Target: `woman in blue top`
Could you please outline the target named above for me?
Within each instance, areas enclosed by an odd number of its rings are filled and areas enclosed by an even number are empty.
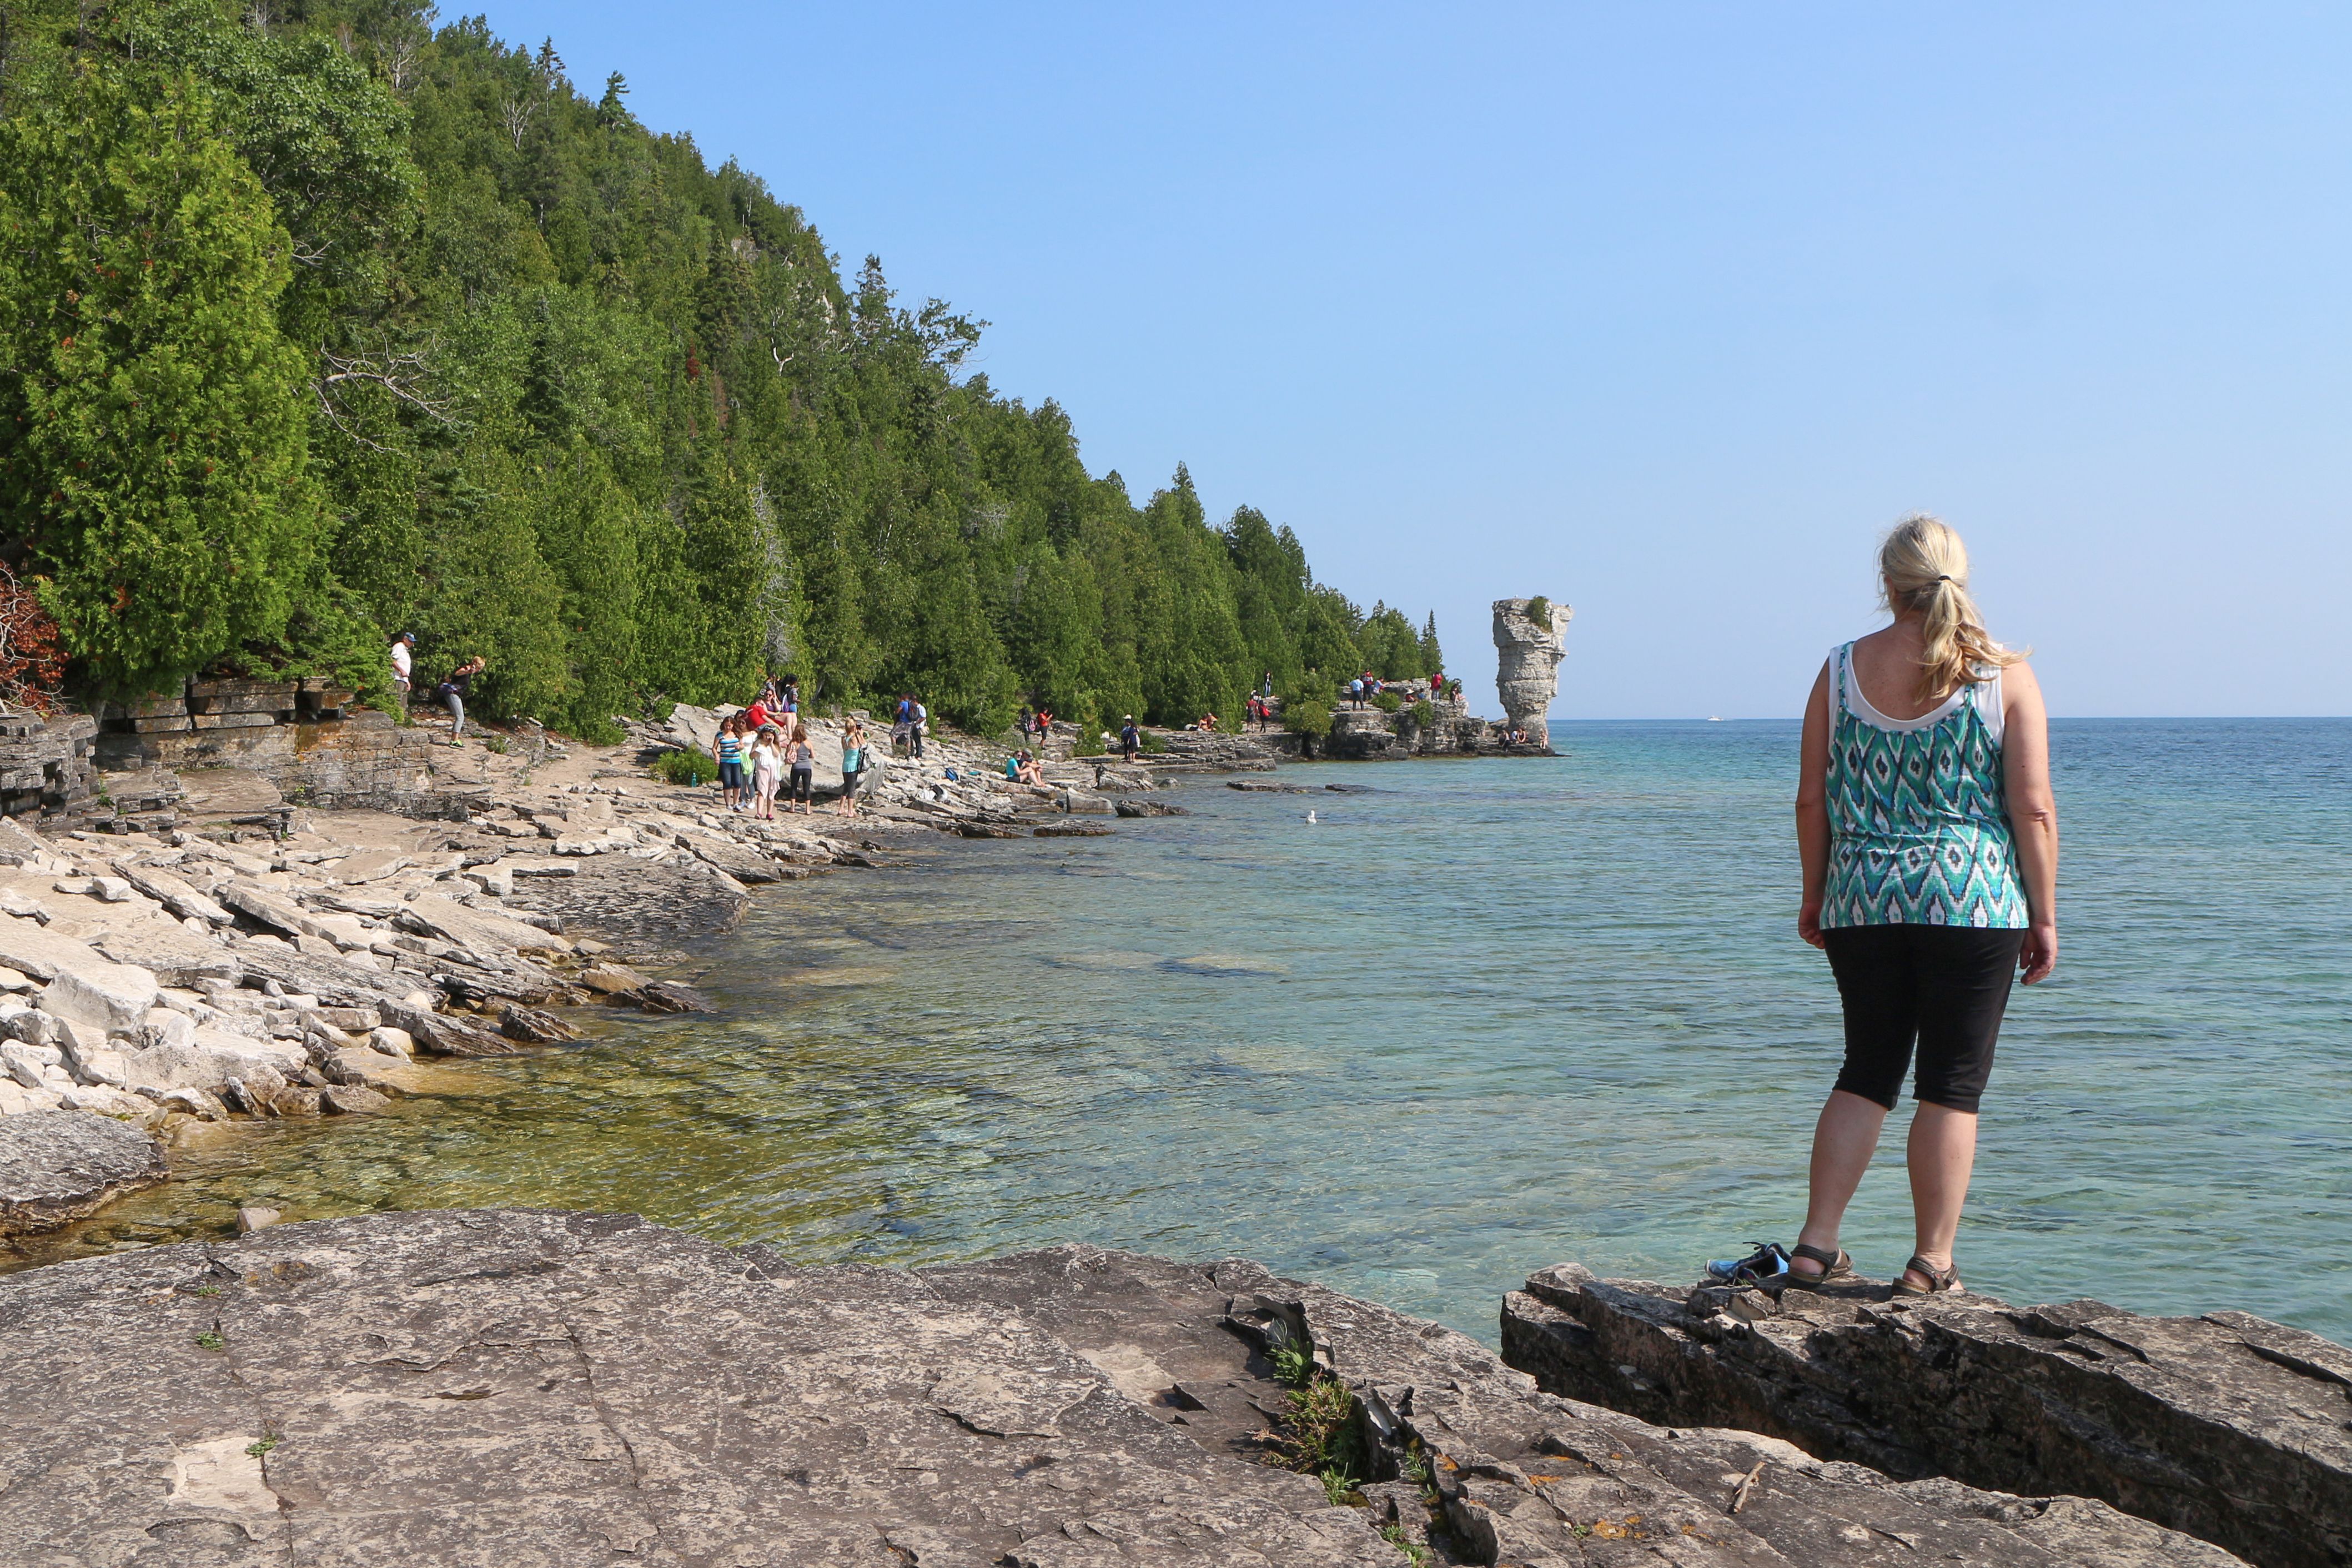
[[[2058,958],[2054,895],[2058,839],[2042,696],[2023,656],[1991,640],[1967,590],[1968,557],[1958,533],[1936,519],[1917,515],[1898,524],[1882,546],[1879,565],[1893,625],[1832,652],[1806,707],[1796,820],[1804,875],[1799,934],[1827,952],[1844,1009],[1845,1063],[1816,1125],[1807,1219],[1786,1266],[1788,1282],[1809,1289],[1852,1269],[1837,1241],[1842,1217],[1872,1156],[1916,1044],[1916,1110],[1907,1142],[1917,1247],[1895,1288],[1912,1296],[1959,1290],[1952,1247],[1973,1164],[1979,1107],[2013,977],[2042,981]]]

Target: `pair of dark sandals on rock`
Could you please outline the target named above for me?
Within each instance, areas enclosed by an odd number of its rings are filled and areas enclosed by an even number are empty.
[[[1788,1250],[1776,1242],[1758,1242],[1754,1252],[1745,1258],[1710,1263],[1706,1268],[1711,1280],[1734,1286],[1814,1290],[1826,1285],[1845,1283],[1855,1278],[1850,1257],[1842,1247],[1833,1253],[1801,1243]],[[1896,1296],[1917,1297],[1961,1293],[1962,1287],[1956,1267],[1939,1269],[1916,1254],[1907,1260],[1905,1272],[1895,1279],[1892,1289]],[[1793,1266],[1795,1258],[1819,1265],[1820,1273],[1801,1272]],[[1925,1288],[1910,1282],[1913,1273],[1929,1282]]]

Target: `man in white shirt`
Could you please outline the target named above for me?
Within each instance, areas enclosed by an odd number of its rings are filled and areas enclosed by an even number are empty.
[[[390,646],[390,658],[394,686],[404,712],[408,704],[413,668],[413,650],[415,640],[414,633],[403,633]]]

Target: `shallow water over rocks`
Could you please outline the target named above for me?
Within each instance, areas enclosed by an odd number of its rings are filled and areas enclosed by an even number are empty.
[[[226,1231],[240,1202],[308,1218],[381,1208],[531,1205],[632,1210],[727,1240],[767,1240],[800,1261],[940,1261],[1070,1239],[1176,1256],[1244,1255],[1494,1339],[1497,1300],[1533,1267],[1574,1255],[1612,1274],[1687,1279],[1703,1258],[1794,1229],[1811,1116],[1837,1066],[1837,1005],[1824,963],[1793,937],[1792,724],[1558,725],[1562,758],[1286,767],[1284,780],[1379,786],[1307,803],[1196,780],[1174,794],[1192,815],[1124,823],[1110,838],[957,842],[892,871],[850,872],[762,891],[743,928],[700,949],[718,1017],[602,1021],[599,1039],[551,1056],[443,1068],[440,1093],[366,1120],[238,1125],[173,1157],[178,1181],[125,1201],[47,1253]],[[2352,1340],[2352,722],[2245,721],[2062,722],[2054,738],[2066,856],[2060,976],[2014,1001],[1993,1082],[1963,1263],[1972,1282],[2018,1301],[2089,1295],[2145,1311],[2238,1308]],[[1910,1249],[1900,1160],[1883,1157],[1859,1199],[1844,1244],[1882,1275]],[[2227,1255],[2222,1271],[2183,1270],[2182,1255]]]

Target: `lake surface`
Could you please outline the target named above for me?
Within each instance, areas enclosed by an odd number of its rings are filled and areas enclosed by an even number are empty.
[[[718,1017],[616,1022],[607,1038],[555,1056],[453,1068],[451,1090],[363,1122],[256,1124],[174,1163],[183,1179],[113,1209],[78,1240],[100,1248],[223,1228],[239,1201],[314,1217],[373,1209],[514,1204],[627,1209],[726,1240],[767,1239],[806,1262],[961,1259],[1066,1238],[1185,1257],[1245,1255],[1493,1339],[1500,1294],[1553,1260],[1678,1281],[1755,1237],[1793,1239],[1812,1119],[1839,1064],[1839,1011],[1825,962],[1794,936],[1793,723],[1560,724],[1561,759],[1286,767],[1283,782],[1361,785],[1376,794],[1250,795],[1196,781],[1170,795],[1192,813],[1083,840],[946,842],[903,870],[848,873],[762,892],[743,929],[704,948]],[[1978,1175],[1958,1254],[1970,1284],[2021,1301],[2093,1296],[2145,1311],[2242,1308],[2352,1342],[2352,721],[2064,721],[2053,733],[2063,842],[2058,974],[2014,998],[1986,1108]],[[1912,1245],[1896,1121],[1843,1237],[1866,1272],[1898,1269]]]

